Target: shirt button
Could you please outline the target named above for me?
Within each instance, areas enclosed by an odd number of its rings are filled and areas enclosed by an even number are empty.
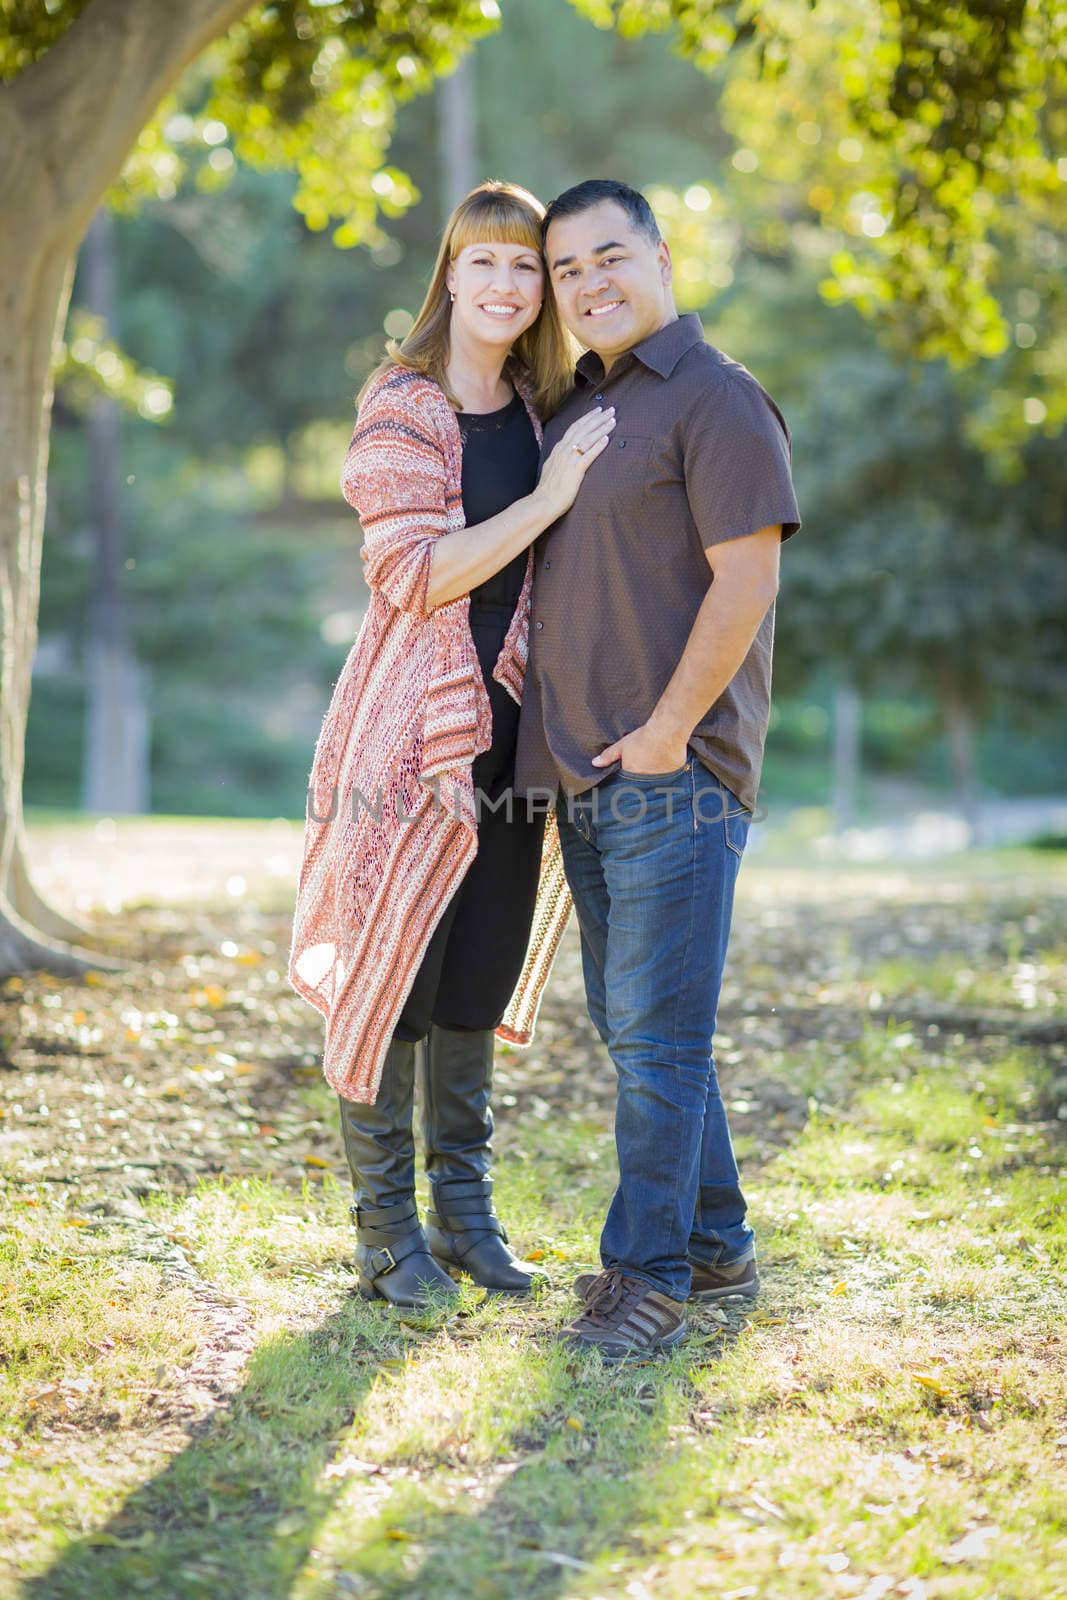
[[[546,559],[544,565],[546,571],[551,567],[551,561]]]
[[[601,391],[600,393],[596,393],[595,398],[597,402],[603,401],[604,397],[603,393]]]
[[[542,630],[544,626],[542,621],[537,621],[536,626],[537,630]]]

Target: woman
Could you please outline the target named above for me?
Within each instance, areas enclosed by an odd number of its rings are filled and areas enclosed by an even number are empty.
[[[428,294],[410,333],[364,388],[343,476],[344,493],[361,518],[370,609],[336,686],[316,748],[289,972],[291,982],[327,1019],[323,1070],[340,1097],[342,1126],[353,1182],[360,1294],[412,1308],[457,1291],[450,1275],[461,1269],[491,1291],[528,1293],[536,1270],[512,1255],[490,1199],[490,1099],[494,1030],[521,1042],[528,1038],[540,991],[569,907],[555,841],[521,801],[508,806],[527,644],[533,541],[572,504],[585,472],[607,444],[614,416],[598,408],[573,425],[538,473],[540,417],[556,407],[569,385],[569,349],[545,277],[540,248],[541,204],[516,185],[487,182],[460,202],[447,225]],[[415,1073],[420,1077],[423,1134],[432,1201],[424,1233],[415,1204],[412,1111]],[[535,939],[528,941],[540,884]]]

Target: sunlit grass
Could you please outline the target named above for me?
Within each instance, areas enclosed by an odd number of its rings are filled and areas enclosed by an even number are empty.
[[[545,1268],[550,1286],[528,1305],[490,1301],[468,1287],[456,1317],[407,1319],[352,1296],[352,1237],[333,1097],[293,1042],[291,1076],[271,1089],[296,1132],[255,1145],[253,1041],[224,1044],[242,1063],[220,1085],[234,1103],[232,1176],[146,1196],[139,1213],[246,1322],[254,1349],[230,1397],[188,1390],[218,1336],[191,1287],[133,1253],[128,1230],[80,1205],[76,1185],[28,1183],[17,1162],[34,1135],[10,1141],[4,1167],[13,1174],[0,1242],[3,1301],[0,1455],[0,1594],[24,1600],[341,1600],[542,1600],[723,1600],[1030,1600],[1067,1591],[1062,1519],[1067,1402],[1064,1330],[1067,1217],[1061,1176],[1067,1073],[1048,995],[1062,979],[1061,861],[1038,853],[998,852],[928,869],[850,868],[830,875],[746,865],[725,1069],[748,1108],[738,1146],[759,1247],[764,1291],[751,1313],[691,1309],[691,1339],[668,1359],[616,1370],[565,1354],[555,1336],[574,1310],[572,1278],[597,1261],[597,1237],[616,1171],[606,1101],[558,1092],[570,1072],[611,1070],[557,1041],[501,1108],[495,1194],[513,1244]],[[772,918],[745,943],[746,906],[778,905],[786,888],[826,919],[808,944]],[[922,1024],[925,1007],[1012,1012],[1002,1038]],[[152,1073],[194,1095],[163,1032],[144,1055],[145,1115],[157,1112]],[[930,952],[908,946],[909,905],[923,897]],[[768,1041],[777,1005],[806,1009],[803,1024]],[[1037,1019],[1050,1044],[1015,1046],[1016,1023]],[[234,999],[265,1005],[239,965]],[[865,945],[850,917],[869,919]]]
[[[924,1581],[938,1600],[971,1600],[977,1593],[1031,1600],[1038,1571],[1052,1594],[1067,1575],[1056,1534],[1067,1379],[1062,1346],[1064,1210],[1056,1201],[1051,1130],[1031,1113],[1048,1102],[1050,1070],[1024,1050],[979,1065],[957,1048],[929,1065],[891,1033],[858,1043],[855,1094],[834,1113],[815,1107],[805,1131],[750,1186],[767,1287],[749,1319],[695,1316],[692,1341],[666,1361],[613,1371],[561,1352],[553,1332],[570,1313],[569,1279],[596,1255],[595,1231],[612,1182],[610,1161],[594,1160],[576,1197],[566,1187],[599,1130],[541,1125],[500,1168],[500,1205],[523,1248],[540,1251],[553,1285],[529,1307],[468,1297],[463,1316],[424,1326],[349,1296],[347,1195],[330,1182],[293,1190],[253,1180],[206,1184],[189,1197],[153,1200],[151,1217],[211,1281],[244,1299],[261,1333],[242,1389],[198,1440],[152,1458],[150,1423],[127,1398],[148,1375],[188,1357],[197,1323],[186,1292],[163,1288],[157,1267],[116,1265],[112,1234],[70,1230],[44,1207],[24,1207],[16,1220],[20,1261],[33,1263],[8,1361],[7,1525],[14,1527],[30,1484],[42,1512],[38,1536],[21,1544],[24,1562],[45,1575],[12,1592],[58,1600],[106,1600],[127,1590],[169,1596],[455,1596],[504,1597],[755,1593],[788,1600],[863,1594],[878,1577]],[[60,1478],[34,1468],[35,1387],[82,1370],[92,1373],[93,1408],[69,1415],[80,1445]],[[117,1464],[105,1445],[116,1419],[147,1447],[140,1474]]]

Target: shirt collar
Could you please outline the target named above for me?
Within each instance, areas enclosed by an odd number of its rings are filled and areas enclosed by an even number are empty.
[[[699,316],[691,313],[679,317],[658,330],[635,346],[616,362],[616,369],[633,357],[661,378],[668,379],[684,354],[705,337]],[[603,377],[603,364],[599,354],[588,350],[579,360],[576,366],[576,374],[588,384],[599,383]]]

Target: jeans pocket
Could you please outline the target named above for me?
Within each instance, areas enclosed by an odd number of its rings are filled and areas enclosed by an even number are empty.
[[[690,769],[692,763],[690,758],[681,766],[671,771],[660,773],[634,773],[620,766],[617,772],[618,776],[630,782],[660,784],[684,776]]]
[[[723,823],[725,842],[728,848],[740,859],[743,855],[747,841],[752,812],[744,808],[737,796],[720,781],[723,813]]]

